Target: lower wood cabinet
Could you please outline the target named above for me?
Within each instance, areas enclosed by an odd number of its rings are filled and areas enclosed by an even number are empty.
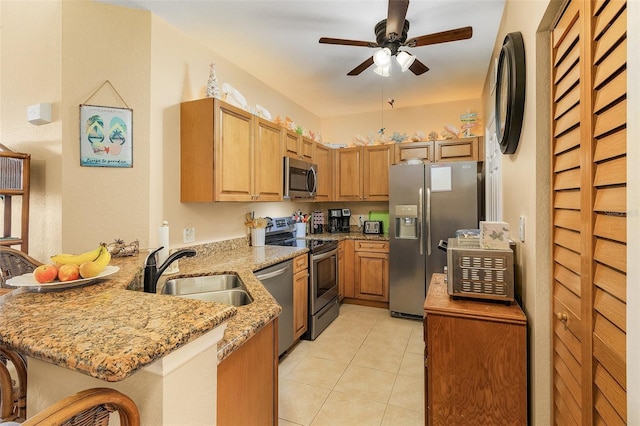
[[[355,252],[354,248],[355,244],[355,240],[343,240],[341,243],[343,247],[343,263],[338,265],[339,283],[339,291],[342,290],[342,298],[355,298]]]
[[[429,425],[527,425],[527,363],[526,318],[520,307],[514,303],[508,306],[499,302],[468,300],[453,300],[448,294],[443,274],[434,274],[424,303],[425,315],[424,323],[425,345],[425,423]]]
[[[309,289],[308,278],[308,256],[305,254],[295,258],[293,262],[293,312],[294,334],[294,340],[298,339],[303,334],[308,330],[308,293]]]
[[[354,297],[358,299],[382,302],[388,302],[389,286],[389,243],[385,241],[356,240],[354,248],[355,252],[355,282],[354,288],[355,292]]]
[[[264,327],[218,365],[217,378],[217,425],[274,425],[278,423],[278,353],[277,318]]]

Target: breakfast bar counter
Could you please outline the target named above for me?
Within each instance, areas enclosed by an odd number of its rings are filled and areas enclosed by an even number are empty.
[[[308,250],[299,248],[268,246],[264,247],[249,247],[246,238],[194,247],[198,253],[195,257],[179,260],[179,271],[169,278],[224,273],[236,273],[245,285],[253,299],[252,303],[237,308],[226,304],[185,299],[178,297],[142,292],[142,272],[146,253],[124,258],[114,258],[110,264],[121,268],[118,272],[104,279],[83,286],[53,291],[21,288],[0,296],[0,343],[13,348],[22,354],[108,382],[120,381],[226,322],[224,334],[217,347],[218,362],[224,359],[263,327],[279,315],[281,308],[251,272],[289,259]],[[167,277],[163,276],[157,286],[160,290]]]

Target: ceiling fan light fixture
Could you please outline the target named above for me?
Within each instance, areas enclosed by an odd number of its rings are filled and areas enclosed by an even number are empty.
[[[402,51],[397,54],[396,58],[399,65],[401,66],[402,72],[404,72],[408,70],[414,62],[416,58],[415,56],[408,53],[409,52]]]
[[[391,59],[391,51],[390,49],[385,47],[379,50],[374,54],[373,59],[374,57],[374,62],[378,67],[383,68],[387,67],[390,65]]]
[[[374,70],[375,73],[383,77],[388,77],[390,76],[390,72],[391,66],[389,65],[385,67],[376,67]]]

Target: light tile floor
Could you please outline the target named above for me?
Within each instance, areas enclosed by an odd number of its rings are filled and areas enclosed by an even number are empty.
[[[340,316],[314,341],[300,341],[291,352],[279,361],[279,425],[403,425],[424,425],[424,371],[423,354],[424,348],[422,322],[414,320],[391,318],[387,309],[344,304],[340,308]]]

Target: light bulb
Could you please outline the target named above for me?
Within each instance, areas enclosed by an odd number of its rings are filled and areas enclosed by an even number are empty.
[[[398,53],[396,57],[397,61],[401,67],[402,71],[403,72],[409,69],[411,65],[412,65],[416,58],[416,57],[404,51],[402,51]]]
[[[374,70],[375,73],[384,77],[388,77],[390,74],[390,65],[389,65],[385,67],[376,67]]]
[[[374,62],[378,67],[383,68],[389,66],[389,65],[391,61],[391,52],[389,48],[382,48],[381,50],[377,51],[374,55]]]

